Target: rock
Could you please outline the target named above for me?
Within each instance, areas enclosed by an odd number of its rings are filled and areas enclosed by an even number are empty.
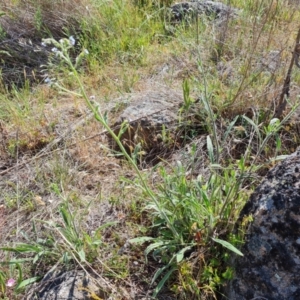
[[[168,144],[174,146],[176,138],[175,134],[176,132],[176,124],[178,120],[178,110],[183,100],[182,92],[177,92],[165,86],[158,87],[151,87],[142,92],[130,94],[130,100],[131,104],[122,112],[117,121],[113,125],[114,131],[118,136],[121,126],[125,121],[128,125],[127,130],[122,134],[121,139],[123,145],[129,153],[133,153],[138,145],[140,148],[140,153],[143,152],[143,155],[148,162],[158,156],[163,156],[167,152]],[[116,150],[119,150],[116,143],[109,137],[111,147]]]
[[[65,299],[80,300],[97,299],[96,296],[100,299],[105,297],[105,293],[100,290],[83,271],[69,271],[67,272],[55,273],[50,273],[42,279],[43,280],[31,288],[27,295],[24,299],[29,300],[33,299],[46,300]]]
[[[206,15],[220,21],[224,21],[230,17],[237,16],[238,10],[219,2],[210,1],[204,0],[203,1],[199,0],[195,0],[193,1],[183,2],[172,5],[170,9],[171,13],[171,22],[175,23],[184,20],[188,19],[196,15]]]
[[[300,148],[297,151],[275,167],[268,173],[265,179],[255,191],[241,212],[238,224],[246,217],[251,214],[254,218],[246,233],[246,241],[241,250],[244,256],[236,258],[233,264],[236,271],[235,277],[228,285],[226,293],[227,299],[234,300],[266,299],[271,300],[293,300],[300,299],[300,186]]]

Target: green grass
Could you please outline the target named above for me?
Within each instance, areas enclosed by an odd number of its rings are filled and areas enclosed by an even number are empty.
[[[91,18],[82,21],[82,31],[80,43],[86,48],[90,51],[89,61],[98,60],[101,64],[110,61],[117,61],[122,64],[127,63],[142,65],[144,59],[145,51],[149,45],[156,41],[158,37],[164,34],[164,24],[160,21],[159,11],[140,11],[139,8],[126,1],[112,1],[95,7],[95,15]]]

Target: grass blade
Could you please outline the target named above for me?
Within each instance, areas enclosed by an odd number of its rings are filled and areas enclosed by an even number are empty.
[[[17,290],[25,287],[33,283],[38,281],[41,278],[39,277],[33,277],[22,281],[16,288]]]
[[[244,256],[242,252],[240,251],[234,246],[228,242],[220,239],[214,238],[212,238],[214,241],[220,244],[226,248],[237,254],[241,256]]]

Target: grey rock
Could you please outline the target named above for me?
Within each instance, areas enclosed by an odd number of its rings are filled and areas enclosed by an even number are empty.
[[[86,275],[84,271],[69,271],[67,272],[62,272],[57,274],[56,272],[52,273],[51,272],[40,282],[31,288],[27,295],[24,299],[27,300],[37,299],[42,300],[55,300],[59,299],[70,300],[86,300],[91,299],[91,295],[96,295],[100,298],[106,295],[92,282],[90,277]]]
[[[171,128],[178,121],[178,109],[183,100],[182,92],[177,92],[166,86],[153,87],[153,86],[140,93],[134,93],[130,95],[130,104],[121,114],[113,126],[115,134],[119,134],[120,128],[124,122],[127,123],[127,129],[122,135],[121,140],[127,151],[132,153],[137,145],[141,148],[149,159],[152,159],[167,149],[167,146],[164,142],[161,134],[163,129],[171,135],[173,134]],[[110,137],[110,146],[114,149],[118,149],[116,143]],[[171,141],[175,136],[170,137]]]
[[[238,14],[238,10],[224,4],[220,2],[209,1],[205,0],[201,1],[202,0],[195,0],[193,1],[183,2],[172,5],[170,9],[171,11],[171,21],[175,23],[179,21],[185,20],[196,15],[206,15],[215,19],[218,19],[222,21],[230,17],[234,17]]]
[[[266,299],[269,300],[293,300],[300,299],[300,247],[299,243],[300,235],[300,150],[297,151],[275,167],[269,172],[264,180],[252,195],[240,214],[238,225],[247,216],[252,215],[253,219],[246,233],[246,241],[241,250],[245,257],[236,257],[233,265],[236,271],[235,277],[228,285],[226,293],[227,299],[234,300]]]

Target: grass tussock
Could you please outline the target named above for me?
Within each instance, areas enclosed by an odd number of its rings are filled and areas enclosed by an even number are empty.
[[[171,1],[96,1],[92,0],[46,1],[5,1],[0,4],[0,57],[2,76],[0,100],[0,189],[1,238],[0,259],[0,299],[20,299],[38,294],[42,278],[54,270],[58,272],[79,269],[86,271],[99,288],[98,298],[135,299],[219,299],[227,281],[233,277],[234,268],[230,263],[232,255],[243,255],[239,252],[250,217],[243,219],[238,231],[235,226],[240,211],[266,171],[285,155],[293,152],[299,143],[298,81],[300,72],[292,58],[299,26],[299,10],[294,1],[257,0],[253,1],[230,0],[231,5],[240,10],[238,16],[220,24],[205,16],[170,26],[166,13]],[[169,152],[165,161],[157,153],[155,166],[147,161],[146,152],[138,145],[128,153],[120,136],[128,130],[129,123],[121,124],[121,132],[116,132],[112,126],[119,113],[127,106],[130,93],[141,92],[157,86],[182,92],[182,104],[178,109],[178,122],[160,132],[160,136]],[[285,111],[276,115],[290,65],[292,65],[288,90],[284,95]],[[108,147],[107,133],[113,138],[119,149],[117,153]]]

